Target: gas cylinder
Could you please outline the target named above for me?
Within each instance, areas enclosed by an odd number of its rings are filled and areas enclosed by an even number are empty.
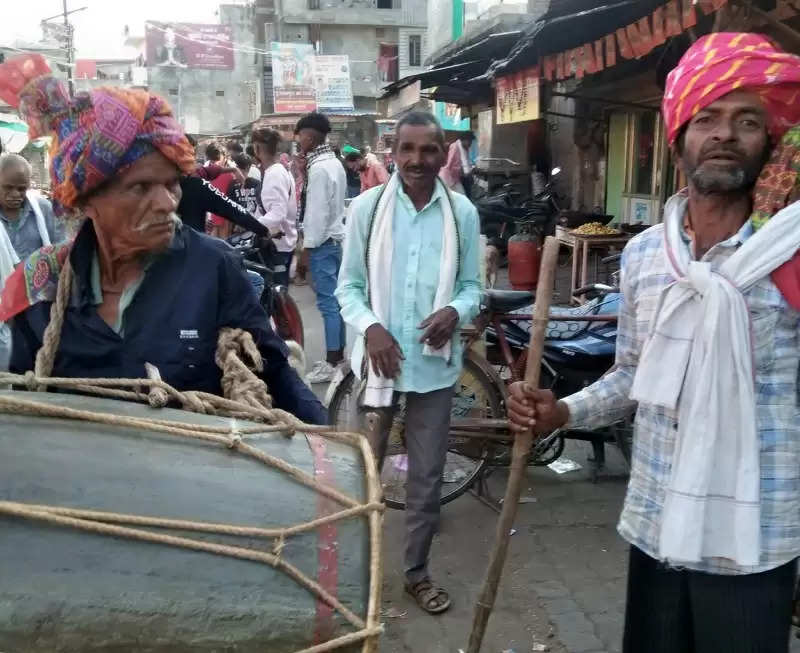
[[[541,255],[541,236],[533,221],[518,221],[516,225],[516,234],[508,240],[508,271],[510,284],[514,290],[520,290],[531,291],[535,290],[538,279]]]

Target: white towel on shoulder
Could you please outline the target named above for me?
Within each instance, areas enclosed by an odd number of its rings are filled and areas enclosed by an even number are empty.
[[[716,270],[707,262],[693,261],[681,233],[687,201],[686,196],[675,196],[666,205],[664,225],[665,254],[675,280],[663,290],[651,329],[641,355],[630,398],[678,411],[678,427],[671,476],[667,490],[660,529],[659,557],[679,565],[714,557],[726,558],[741,566],[757,566],[760,559],[760,465],[750,315],[743,293],[789,259],[800,249],[800,203],[792,204],[775,215]]]
[[[388,329],[390,318],[393,244],[393,226],[397,193],[400,183],[398,174],[394,174],[386,185],[376,208],[368,244],[368,288],[371,309],[382,325]],[[443,219],[443,237],[440,264],[439,280],[433,303],[434,312],[444,307],[452,300],[458,268],[458,232],[450,201],[440,202]],[[371,407],[391,406],[394,390],[394,380],[380,376],[373,369],[366,353],[364,359],[368,368],[364,404]],[[440,349],[435,350],[428,345],[424,345],[423,355],[438,356],[450,360],[452,343],[448,342]],[[437,179],[437,184],[443,183]]]

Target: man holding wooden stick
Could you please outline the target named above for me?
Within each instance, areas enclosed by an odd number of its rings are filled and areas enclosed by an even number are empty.
[[[370,190],[355,200],[348,223],[343,262],[336,294],[345,321],[360,334],[353,351],[352,370],[366,381],[363,405],[379,409],[380,421],[378,436],[371,443],[382,465],[399,393],[405,393],[406,409],[405,437],[408,454],[406,493],[407,544],[405,558],[406,590],[422,609],[432,614],[444,612],[452,604],[447,591],[432,584],[427,567],[429,550],[439,522],[440,497],[454,386],[461,372],[463,352],[458,330],[478,313],[481,288],[479,277],[479,220],[474,206],[462,195],[449,191],[437,176],[445,157],[444,133],[433,115],[413,112],[397,122],[395,153],[398,172],[385,184]]]
[[[508,410],[514,428],[543,434],[562,427],[596,428],[637,412],[630,480],[618,532],[631,544],[623,651],[627,653],[787,652],[791,620],[791,605],[800,550],[800,414],[798,410],[800,299],[800,204],[795,203],[800,185],[800,127],[789,127],[800,122],[800,58],[783,52],[761,35],[718,32],[700,39],[690,48],[668,79],[662,110],[672,151],[688,182],[688,188],[666,202],[664,221],[629,242],[622,259],[622,295],[615,369],[597,383],[559,402],[549,391],[514,384]]]

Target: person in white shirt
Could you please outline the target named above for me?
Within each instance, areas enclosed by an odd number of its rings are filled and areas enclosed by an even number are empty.
[[[264,170],[261,192],[261,202],[264,213],[257,219],[275,235],[282,234],[275,242],[280,260],[276,262],[274,279],[279,285],[288,286],[290,265],[297,242],[297,205],[295,197],[295,183],[293,177],[279,161],[278,146],[282,138],[277,131],[266,128],[253,130],[251,138],[254,151]]]
[[[326,360],[318,362],[307,377],[308,383],[321,383],[331,381],[335,372],[335,367],[344,360],[345,330],[338,302],[334,294],[342,259],[342,242],[344,235],[344,202],[347,187],[345,169],[325,141],[331,129],[329,119],[321,113],[311,113],[301,117],[294,130],[301,153],[307,158],[307,179],[305,206],[302,220],[304,231],[304,249],[298,261],[298,275],[310,269],[312,284],[317,297],[317,304],[324,322],[327,354]]]

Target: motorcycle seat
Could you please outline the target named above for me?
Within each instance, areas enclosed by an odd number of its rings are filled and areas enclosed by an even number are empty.
[[[487,290],[484,295],[484,304],[490,312],[499,313],[510,312],[533,304],[534,300],[534,293],[526,291],[500,290]]]

